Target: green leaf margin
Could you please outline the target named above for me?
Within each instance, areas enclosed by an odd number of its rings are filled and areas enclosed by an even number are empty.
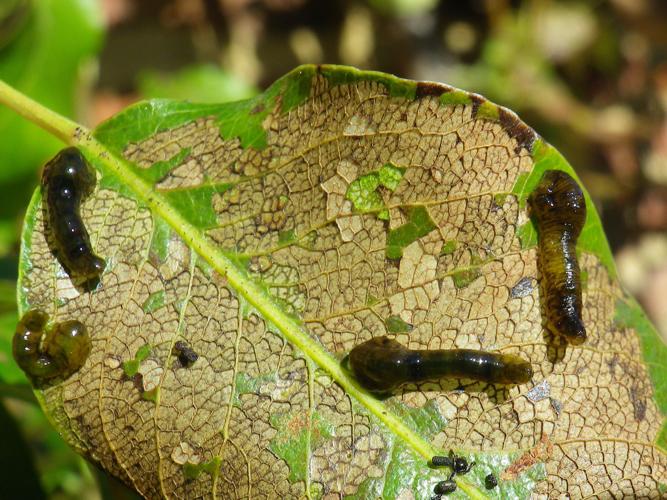
[[[138,178],[148,182],[145,171],[117,158],[104,158],[105,148],[122,158],[122,151],[128,143],[143,140],[157,132],[175,127],[197,118],[213,116],[219,121],[222,138],[238,137],[243,147],[262,149],[266,146],[266,131],[261,127],[264,119],[278,104],[282,112],[289,112],[308,98],[313,76],[322,74],[332,85],[364,81],[374,81],[387,87],[391,96],[412,99],[417,98],[425,89],[429,96],[439,92],[441,105],[455,105],[468,102],[478,102],[479,118],[497,121],[504,110],[476,95],[438,84],[419,83],[376,72],[365,72],[341,66],[319,66],[305,65],[297,68],[279,80],[264,93],[250,100],[222,105],[200,105],[164,100],[143,102],[130,107],[98,127],[91,137],[86,137],[85,130],[79,129],[68,141],[79,146],[103,174],[102,186],[116,189],[143,205],[149,197],[138,196],[119,180],[119,169],[128,169]],[[513,191],[523,208],[528,195],[537,183],[543,171],[550,168],[563,169],[574,175],[572,168],[556,150],[538,138],[532,145],[532,154],[535,165],[530,175],[517,179]],[[601,222],[588,193],[585,193],[590,212],[578,246],[579,250],[595,254],[607,269],[612,278],[617,277],[612,255],[603,232]],[[639,307],[632,305],[632,314],[620,314],[626,326],[634,328],[639,332],[643,346],[649,345],[664,353],[665,346]],[[23,250],[21,255],[19,287],[18,291],[21,310],[25,311],[28,305],[20,284],[28,265],[29,242],[34,228],[35,214],[41,198],[37,190],[30,204],[22,236]],[[649,368],[661,411],[665,412],[664,370],[650,367],[651,360],[647,359],[648,350],[644,347],[644,356]],[[525,249],[536,244],[535,229],[530,221],[519,229]],[[75,446],[77,440],[67,433],[64,421],[51,414],[50,418]],[[482,498],[485,494],[459,480],[459,485],[473,498]],[[432,450],[421,448],[422,457],[429,455]],[[195,229],[202,227],[193,219],[189,221]],[[212,186],[210,194],[226,187]],[[428,434],[425,429],[417,428],[418,435]],[[360,398],[364,405],[369,410],[368,401]],[[133,123],[132,128],[125,127],[123,123]],[[356,385],[353,381],[348,390]],[[371,412],[379,416],[376,409]]]

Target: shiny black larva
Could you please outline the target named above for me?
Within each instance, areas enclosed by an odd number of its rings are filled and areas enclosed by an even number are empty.
[[[511,354],[503,354],[467,349],[435,350],[409,350],[396,341],[385,336],[380,336],[369,340],[353,348],[349,355],[349,363],[354,376],[362,386],[370,392],[383,393],[391,392],[403,384],[443,378],[465,378],[497,384],[522,384],[531,380],[533,373],[530,363],[518,356]]]
[[[30,310],[22,317],[17,326],[13,339],[13,356],[19,366],[26,374],[35,387],[40,388],[54,381],[67,379],[83,366],[91,350],[91,342],[86,328],[80,321],[72,320],[54,324],[49,330],[45,329],[48,318],[47,314],[39,310]]]
[[[582,294],[580,270],[576,254],[576,243],[584,225],[586,217],[586,206],[583,192],[575,180],[565,172],[557,170],[547,170],[543,175],[538,185],[528,198],[532,213],[537,222],[539,249],[539,263],[542,276],[542,288],[545,293],[545,309],[548,329],[556,335],[564,337],[573,345],[578,345],[586,341],[586,331],[582,318]]]
[[[93,253],[88,232],[80,214],[80,202],[91,193],[95,184],[95,176],[94,172],[78,149],[71,147],[61,151],[45,166],[42,178],[42,191],[46,204],[47,222],[52,235],[56,257],[72,279],[85,282],[99,278],[104,270],[106,262]]]

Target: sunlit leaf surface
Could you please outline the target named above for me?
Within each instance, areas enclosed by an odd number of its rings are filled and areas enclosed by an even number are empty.
[[[81,210],[96,252],[109,262],[99,286],[92,293],[76,288],[50,252],[45,238],[40,194],[36,194],[25,224],[21,287],[22,309],[42,308],[55,320],[80,319],[90,328],[94,349],[81,371],[38,395],[52,419],[74,447],[147,496],[310,497],[430,498],[435,483],[449,476],[449,470],[428,468],[428,454],[455,449],[478,464],[460,480],[457,495],[521,496],[660,496],[667,482],[665,348],[635,302],[622,292],[597,213],[588,198],[588,218],[578,246],[584,281],[584,318],[590,339],[580,347],[564,346],[543,330],[535,230],[526,210],[526,198],[546,168],[573,171],[563,158],[510,112],[472,94],[434,83],[418,83],[343,67],[299,67],[253,100],[215,106],[156,100],[131,107],[94,131],[94,139],[75,137],[99,171],[97,188]],[[339,362],[355,344],[386,333],[412,348],[466,347],[518,354],[533,363],[533,383],[507,389],[462,380],[423,384],[381,401],[359,389]],[[183,366],[173,345],[183,341],[200,356],[190,367]],[[492,471],[499,477],[499,488],[485,491],[483,478]]]

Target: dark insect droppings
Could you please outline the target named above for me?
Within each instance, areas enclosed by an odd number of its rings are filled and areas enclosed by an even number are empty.
[[[189,368],[196,362],[198,358],[198,354],[183,341],[177,341],[174,345],[172,351],[173,355],[176,356],[180,363],[182,367]]]
[[[438,482],[434,488],[434,493],[439,494],[437,495],[447,494],[451,493],[455,491],[457,487],[455,481],[451,478],[446,480]]]
[[[374,338],[354,347],[349,355],[349,362],[352,372],[359,383],[370,392],[383,393],[391,392],[403,384],[443,378],[465,378],[497,384],[522,384],[531,380],[533,374],[531,364],[518,356],[511,354],[503,354],[467,349],[435,350],[409,350],[396,341],[385,336]]]
[[[430,464],[435,467],[451,467],[452,473],[449,479],[451,479],[456,475],[465,475],[475,466],[475,462],[468,463],[468,462],[464,457],[456,455],[451,449],[448,456],[433,456],[430,461]]]
[[[450,457],[446,456],[433,456],[431,460],[431,464],[436,467],[447,467],[452,466],[452,460]]]
[[[91,342],[85,326],[80,321],[72,320],[54,324],[49,330],[44,330],[49,317],[45,312],[38,310],[30,310],[22,317],[17,326],[13,339],[13,355],[20,368],[24,371],[35,387],[40,388],[55,381],[67,379],[81,368],[87,359],[91,349]]]
[[[490,473],[485,478],[485,486],[487,489],[491,489],[495,488],[498,484],[497,478],[496,478],[494,474]]]
[[[577,345],[582,344],[586,339],[586,330],[582,320],[582,294],[580,270],[576,254],[576,244],[586,219],[586,206],[583,192],[575,180],[565,172],[557,170],[546,170],[538,185],[529,196],[528,200],[533,215],[537,221],[539,237],[539,262],[542,275],[542,287],[545,291],[545,305],[547,320],[547,327],[556,335],[565,337],[570,344]]]
[[[95,183],[95,176],[94,172],[78,149],[71,147],[61,151],[45,166],[42,178],[42,192],[45,200],[46,218],[48,227],[52,234],[55,255],[71,278],[83,282],[99,279],[106,265],[105,261],[93,253],[88,232],[80,215],[80,205],[83,199],[92,193]]]
[[[453,462],[453,469],[454,473],[462,475],[467,474],[472,468],[475,464],[475,462],[468,463],[466,459],[462,457],[454,457]]]

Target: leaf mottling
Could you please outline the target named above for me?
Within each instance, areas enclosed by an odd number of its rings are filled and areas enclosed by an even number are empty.
[[[484,494],[484,467],[512,474],[494,492],[503,497],[657,496],[666,476],[664,344],[616,281],[610,253],[593,206],[578,245],[582,274],[589,276],[584,291],[584,321],[592,336],[584,346],[558,350],[543,329],[535,233],[524,200],[545,168],[571,169],[564,159],[513,114],[477,96],[434,83],[415,83],[382,74],[328,66],[305,66],[288,75],[254,100],[220,105],[196,105],[157,100],[132,106],[94,131],[101,156],[92,160],[102,174],[97,189],[81,207],[95,250],[110,262],[98,288],[86,294],[74,287],[48,248],[39,196],[34,197],[25,228],[21,268],[21,306],[45,309],[53,317],[82,317],[90,327],[93,346],[85,367],[66,381],[38,395],[67,442],[147,497],[373,497],[430,498],[435,483],[449,474],[426,465],[432,453],[458,452],[485,465],[458,479],[460,496]],[[458,380],[427,381],[381,401],[359,390],[336,361],[369,337],[390,334],[416,349],[479,348],[515,353],[530,361],[535,373],[532,384],[504,388]],[[184,340],[199,356],[189,368],[180,370],[174,345]],[[128,162],[112,163],[110,154]]]
[[[316,412],[309,421],[307,414],[279,414],[271,416],[271,424],[279,431],[270,444],[270,449],[278,456],[285,460],[290,467],[289,481],[293,482],[305,480],[307,475],[306,467],[308,461],[304,459],[308,456],[311,447],[318,448],[326,441],[334,436],[332,427]]]
[[[439,100],[441,104],[446,105],[467,105],[472,103],[472,100],[467,92],[452,89],[441,94]]]
[[[399,227],[395,229],[390,230],[387,236],[387,245],[386,252],[387,258],[394,259],[399,259],[403,254],[403,249],[410,244],[434,230],[437,226],[431,218],[426,208],[422,206],[407,207],[407,222]]]
[[[389,316],[385,321],[388,333],[406,333],[410,332],[413,328],[413,326],[407,323],[397,316]]]
[[[122,363],[124,373],[128,377],[132,377],[138,373],[142,362],[150,355],[151,349],[151,345],[145,344],[138,349],[133,359],[126,361]]]
[[[154,311],[158,309],[164,305],[165,292],[161,290],[150,295],[142,305],[143,312],[149,313]]]
[[[476,279],[481,276],[481,272],[477,269],[470,269],[468,270],[463,270],[453,273],[452,276],[453,281],[456,288],[465,288]]]
[[[484,101],[477,109],[476,117],[480,119],[495,120],[499,120],[499,110],[498,106],[488,101]]]

